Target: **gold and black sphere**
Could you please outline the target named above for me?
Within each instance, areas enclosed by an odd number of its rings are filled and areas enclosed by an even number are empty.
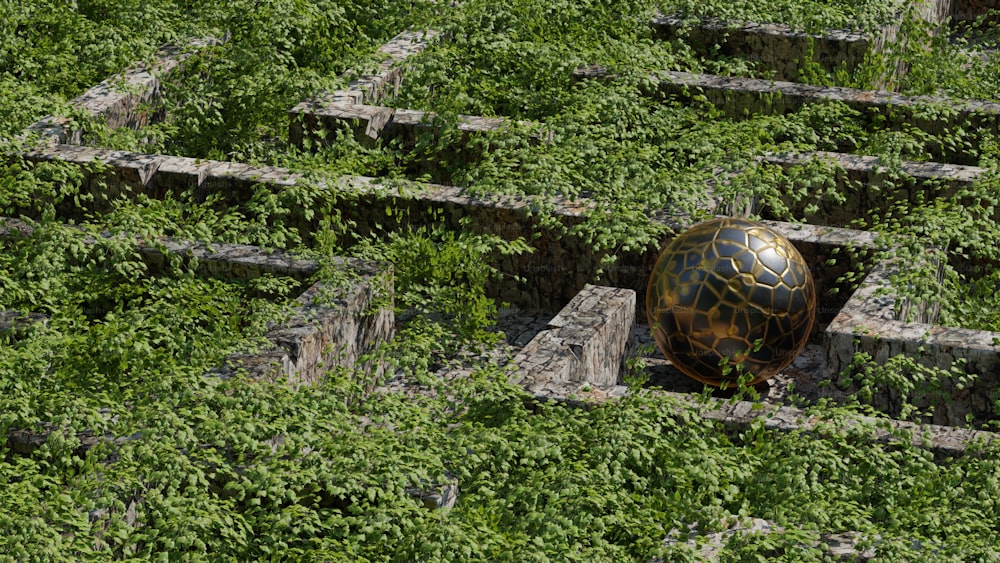
[[[749,384],[756,384],[774,375],[789,365],[805,345],[815,319],[816,291],[808,266],[798,251],[784,236],[761,224],[740,218],[722,218],[699,223],[678,236],[662,251],[648,282],[646,308],[650,329],[660,350],[680,370],[694,379],[713,386],[736,382],[741,370],[753,374]]]

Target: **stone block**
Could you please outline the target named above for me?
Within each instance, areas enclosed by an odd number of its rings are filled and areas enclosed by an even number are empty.
[[[374,351],[379,344],[392,338],[394,327],[392,303],[392,270],[390,265],[350,258],[335,258],[336,265],[347,273],[347,281],[343,286],[329,287],[320,283],[309,286],[298,298],[290,319],[271,328],[265,335],[273,345],[260,352],[238,353],[227,359],[225,366],[212,372],[212,376],[227,378],[241,371],[254,380],[273,381],[282,378],[295,387],[322,382],[325,371],[339,367],[354,368],[364,355]],[[319,269],[315,261],[299,259],[280,252],[268,252],[258,247],[244,245],[188,243],[166,240],[140,247],[143,257],[153,270],[164,268],[170,255],[176,255],[185,260],[197,257],[197,272],[204,276],[249,280],[266,274],[304,279]],[[358,369],[368,377],[381,375],[381,365],[373,360]]]
[[[757,518],[741,518],[733,516],[722,521],[719,526],[723,531],[701,534],[696,524],[689,525],[687,531],[682,531],[677,528],[671,529],[663,543],[667,546],[683,543],[695,551],[700,560],[707,561],[719,560],[722,550],[732,536],[784,534],[785,528],[765,519]],[[816,547],[825,546],[826,554],[836,560],[867,561],[876,558],[876,552],[874,548],[858,549],[864,537],[856,532],[850,531],[836,534],[821,534],[818,541],[812,544]],[[664,563],[663,558],[653,558],[647,563]]]
[[[250,188],[244,177],[251,174],[256,167],[243,163],[223,161],[212,161],[207,167],[205,176],[200,189],[202,193],[222,196],[222,201],[225,205],[234,206],[250,199]]]
[[[313,285],[297,298],[298,307],[290,321],[267,335],[289,352],[294,375],[289,376],[295,386],[320,382],[324,371],[337,368],[355,368],[365,355],[375,351],[381,344],[390,341],[394,333],[393,290],[392,265],[350,258],[333,258],[338,267],[352,274],[352,279],[342,287],[332,288],[319,284]],[[368,391],[382,375],[384,367],[376,360],[369,360],[364,366],[365,387]]]
[[[199,188],[199,193],[206,197],[210,194],[222,196],[222,203],[231,206],[237,206],[250,200],[257,186],[262,185],[281,186],[293,186],[301,178],[301,174],[296,174],[282,168],[257,166],[241,163],[212,161],[207,167],[203,182]]]
[[[37,135],[40,146],[51,146],[66,143],[79,145],[82,141],[82,130],[73,128],[73,121],[69,118],[61,116],[47,116],[27,127],[20,138],[27,139]]]
[[[244,280],[251,280],[265,275],[288,276],[303,280],[317,271],[319,266],[315,261],[297,258],[283,252],[270,251],[257,246],[233,244],[188,242],[169,239],[161,239],[154,242],[139,244],[139,252],[152,271],[159,271],[165,268],[171,255],[189,264],[193,258],[197,265],[196,272],[207,277],[215,277]]]
[[[840,69],[851,71],[863,62],[866,55],[872,47],[872,40],[868,35],[850,30],[829,30],[822,34],[808,34],[796,31],[785,25],[771,23],[729,22],[711,18],[690,22],[681,17],[661,15],[653,18],[651,25],[660,39],[671,40],[680,38],[696,49],[701,49],[703,53],[715,55],[715,48],[722,56],[741,57],[759,63],[762,68],[772,71],[776,80],[795,81],[806,62],[817,64],[826,72],[833,73]],[[811,50],[813,54],[811,61],[800,60],[801,56]]]
[[[995,133],[1000,131],[1000,103],[991,101],[959,100],[936,96],[905,96],[886,90],[863,90],[853,88],[804,84],[785,81],[723,76],[675,71],[660,71],[654,77],[661,93],[671,97],[688,98],[696,94],[701,94],[730,118],[739,119],[746,115],[791,113],[808,104],[839,102],[866,115],[879,114],[892,117],[894,126],[910,125],[932,134],[940,133],[943,127],[968,120],[973,129],[984,129]],[[921,117],[921,108],[943,106],[955,114],[947,121]],[[959,152],[933,155],[939,159],[960,161],[964,156]],[[936,117],[940,112],[932,112]]]
[[[27,160],[35,162],[62,161],[79,165],[84,171],[83,192],[93,195],[93,201],[88,204],[92,212],[108,212],[111,200],[133,196],[137,193],[146,193],[152,195],[152,179],[161,164],[163,156],[71,145],[51,145],[21,153]],[[103,170],[95,170],[97,162],[103,166]],[[63,210],[70,214],[71,210]]]
[[[164,156],[154,176],[154,191],[158,197],[163,197],[168,193],[178,195],[188,191],[200,193],[199,201],[204,201],[205,195],[203,185],[209,169],[215,162],[184,157]]]
[[[318,95],[297,105],[289,111],[289,143],[295,146],[302,146],[307,142],[325,142],[322,134],[313,134],[319,129],[327,130],[345,121],[354,122],[358,140],[366,144],[371,143],[392,116],[392,111],[387,108],[372,110],[359,109],[353,110],[356,115],[337,115],[337,108],[343,106],[362,106],[368,104],[378,104],[396,95],[402,81],[405,61],[410,57],[422,52],[438,32],[431,30],[406,30],[378,49],[377,53],[384,57],[374,74],[363,75],[351,81],[347,89]]]
[[[333,141],[329,132],[342,127],[349,128],[358,142],[369,147],[377,139],[403,139],[406,146],[412,146],[419,134],[429,132],[435,134],[441,131],[441,125],[435,122],[435,114],[431,112],[371,105],[357,103],[358,97],[342,92],[332,99],[327,99],[322,102],[308,101],[299,104],[289,112],[293,117],[290,132],[292,142],[301,147],[307,139],[311,142],[323,145]],[[534,142],[549,142],[552,138],[552,132],[544,130],[535,123],[519,122],[504,118],[460,115],[455,126],[462,133],[463,141],[467,141],[469,137],[503,129],[516,124],[534,129],[530,137]]]
[[[772,154],[763,156],[760,161],[788,169],[815,161],[827,163],[837,169],[837,190],[846,196],[845,202],[819,201],[817,212],[805,213],[804,204],[813,202],[797,202],[785,201],[796,215],[810,224],[840,226],[848,225],[855,219],[879,212],[884,213],[893,202],[908,201],[914,204],[935,197],[947,200],[957,197],[987,172],[982,167],[934,162],[903,161],[891,169],[877,157],[834,152],[817,151],[799,154]]]
[[[970,382],[960,383],[951,378],[927,384],[925,389],[917,388],[906,400],[921,408],[933,407],[933,415],[929,421],[937,424],[966,425],[968,415],[976,422],[994,417],[994,401],[1000,400],[1000,333],[936,325],[929,322],[909,322],[896,312],[897,299],[891,286],[892,264],[876,264],[826,329],[823,340],[826,353],[826,370],[830,377],[836,377],[850,366],[856,352],[866,352],[877,362],[883,362],[898,354],[905,354],[930,367],[949,368],[955,360],[964,360],[964,371],[972,377]],[[889,413],[894,413],[903,397],[883,386],[872,400],[873,406]]]
[[[405,492],[413,498],[421,502],[424,508],[431,510],[439,509],[443,509],[447,510],[453,508],[458,499],[459,493],[459,486],[458,479],[450,475],[445,475],[446,479],[444,483],[435,483],[423,485],[406,487]]]
[[[538,382],[562,383],[567,382],[590,384],[596,386],[612,386],[618,383],[631,337],[631,329],[635,319],[635,292],[625,289],[586,285],[552,320],[547,327],[532,339],[513,360],[521,373],[514,379],[529,388]]]
[[[219,42],[213,38],[191,40],[186,46],[166,45],[161,48],[156,59],[150,67],[128,69],[120,75],[107,79],[69,102],[86,111],[96,120],[104,120],[107,126],[113,129],[125,127],[137,129],[154,121],[156,116],[150,114],[148,105],[159,97],[161,78],[182,64],[194,51]],[[25,135],[39,134],[43,145],[67,143],[74,144],[83,144],[82,131],[69,119],[62,116],[48,116],[25,129]]]
[[[24,312],[13,310],[0,310],[0,344],[10,344],[18,341],[31,333],[34,328],[43,326],[47,323],[48,316],[40,313]]]

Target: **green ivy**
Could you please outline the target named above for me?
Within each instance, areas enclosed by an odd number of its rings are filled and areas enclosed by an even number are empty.
[[[767,518],[785,532],[730,538],[720,549],[723,560],[821,561],[829,556],[816,543],[824,534],[857,531],[882,560],[992,560],[1000,537],[993,520],[1000,492],[995,445],[941,461],[903,435],[891,446],[866,439],[886,418],[859,421],[867,395],[888,387],[905,397],[895,414],[916,419],[931,414],[915,399],[972,382],[959,365],[932,369],[904,357],[879,365],[861,355],[846,375],[859,389],[857,405],[816,404],[805,413],[819,424],[811,433],[770,430],[762,419],[735,433],[700,416],[704,407],[641,391],[623,400],[584,410],[534,402],[498,366],[466,356],[465,376],[434,377],[455,354],[499,341],[492,327],[500,305],[488,297],[498,258],[528,251],[526,243],[478,233],[472,223],[446,230],[440,216],[412,217],[391,206],[386,215],[403,227],[362,232],[337,210],[353,196],[334,187],[341,173],[436,181],[467,187],[471,193],[589,198],[596,206],[571,233],[612,254],[646,247],[664,235],[647,217],[663,210],[700,216],[727,209],[767,218],[813,220],[825,206],[838,205],[862,190],[836,166],[818,160],[785,169],[760,162],[765,153],[829,150],[879,156],[885,168],[881,208],[866,210],[852,225],[880,232],[893,258],[927,263],[893,278],[896,293],[913,302],[944,296],[941,322],[996,328],[996,138],[934,103],[918,109],[915,117],[934,127],[917,128],[899,111],[868,115],[835,103],[808,105],[786,114],[728,119],[702,96],[684,102],[659,95],[650,75],[664,69],[746,76],[763,74],[752,61],[706,59],[683,41],[658,41],[647,23],[656,12],[785,23],[807,31],[852,25],[868,31],[897,17],[891,2],[465,2],[455,6],[429,2],[174,1],[75,1],[0,3],[0,136],[9,139],[46,114],[69,114],[100,146],[288,166],[309,177],[293,188],[259,185],[237,194],[174,193],[158,200],[136,193],[119,201],[101,201],[104,167],[29,162],[10,156],[23,145],[7,141],[0,169],[0,213],[26,218],[34,234],[0,241],[0,308],[46,315],[45,322],[0,335],[0,432],[26,428],[44,436],[31,452],[0,447],[0,560],[512,560],[696,560],[692,547],[662,540],[695,524],[701,541],[736,518]],[[368,392],[365,374],[331,369],[322,385],[300,389],[204,376],[230,353],[262,344],[261,334],[283,317],[300,281],[279,277],[244,282],[204,279],[179,263],[151,272],[134,248],[166,237],[275,247],[322,262],[315,280],[344,280],[328,257],[341,254],[393,262],[398,333],[378,354],[391,373],[417,383],[404,393]],[[412,61],[396,106],[436,111],[441,131],[365,147],[344,130],[327,132],[328,147],[292,148],[285,141],[289,107],[374,66],[376,47],[409,26],[439,28],[442,37]],[[906,92],[994,98],[997,72],[976,42],[992,33],[987,26],[938,35],[909,15],[901,28],[909,39],[851,73],[804,72],[817,83],[870,87],[899,61],[911,69],[895,86]],[[221,41],[196,53],[163,85],[162,121],[138,131],[110,132],[66,106],[66,100],[138,61],[149,61],[161,44],[199,37]],[[985,166],[987,176],[961,191],[934,184],[914,196],[900,162],[946,157]],[[462,113],[530,121],[476,139],[457,131]],[[456,484],[459,496],[454,508],[430,510],[414,493]],[[597,63],[615,78],[574,81],[572,70]]]

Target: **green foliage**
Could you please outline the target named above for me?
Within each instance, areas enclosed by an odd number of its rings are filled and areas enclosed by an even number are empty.
[[[440,222],[431,227],[422,226],[385,233],[375,232],[351,248],[351,253],[359,257],[391,262],[394,268],[394,285],[397,319],[403,322],[400,337],[394,346],[402,357],[392,360],[408,371],[418,365],[426,369],[432,359],[439,361],[458,352],[462,344],[496,341],[497,334],[488,331],[496,319],[497,303],[487,295],[489,284],[504,276],[494,265],[500,257],[526,252],[530,249],[522,240],[508,241],[496,235],[475,234],[468,230],[456,232],[445,228]]]
[[[151,61],[159,47],[168,43],[184,45],[192,39],[215,38],[217,44],[200,50],[165,81],[163,106],[154,109],[167,112],[166,122],[151,126],[141,134],[99,132],[119,146],[142,144],[152,151],[225,159],[231,156],[246,161],[273,150],[270,143],[287,130],[287,109],[309,96],[340,84],[335,75],[372,64],[372,50],[409,25],[428,20],[434,7],[432,2],[397,3],[384,0],[357,2],[240,1],[227,3],[130,0],[126,2],[47,0],[43,2],[5,2],[0,7],[0,83],[5,85],[0,96],[10,95],[0,114],[0,134],[11,135],[59,107],[57,102],[77,96],[87,88],[139,62]]]
[[[165,0],[154,2],[131,0],[126,2],[41,0],[37,2],[6,1],[0,4],[0,95],[0,137],[12,136],[34,121],[61,107],[60,102],[78,95],[91,86],[139,61],[150,59],[161,44],[184,37],[190,30],[181,3]]]
[[[0,300],[6,309],[46,315],[45,325],[12,346],[2,347],[3,380],[9,391],[4,398],[20,408],[5,408],[1,428],[35,423],[35,417],[61,417],[71,414],[80,401],[61,402],[77,393],[87,397],[94,406],[119,408],[147,392],[146,387],[214,368],[225,354],[248,346],[265,331],[267,322],[278,315],[280,307],[249,295],[247,287],[197,278],[186,272],[167,277],[151,275],[130,241],[104,237],[96,244],[85,242],[85,232],[52,224],[39,226],[31,236],[4,242],[0,271]],[[27,417],[23,405],[37,405]]]
[[[469,375],[442,380],[433,375],[455,355],[499,340],[490,329],[498,309],[486,289],[498,280],[497,259],[528,250],[526,243],[483,234],[471,222],[448,230],[438,216],[416,217],[391,207],[386,215],[401,227],[361,233],[338,212],[337,176],[346,173],[444,182],[469,187],[471,193],[589,198],[596,207],[569,233],[610,254],[643,248],[664,235],[647,217],[664,210],[701,216],[721,211],[808,221],[866,191],[882,205],[856,216],[852,225],[881,232],[892,257],[916,265],[892,278],[901,304],[944,300],[940,320],[965,326],[997,327],[996,137],[938,105],[871,115],[835,103],[807,105],[787,113],[728,119],[702,96],[685,103],[658,95],[650,73],[664,69],[756,76],[763,72],[753,61],[705,59],[682,41],[658,42],[647,24],[654,12],[780,22],[810,31],[852,24],[868,31],[896,16],[893,2],[471,1],[452,7],[430,2],[215,1],[0,2],[0,137],[9,138],[45,114],[69,114],[98,144],[120,148],[291,166],[310,178],[290,188],[261,185],[224,194],[173,193],[160,200],[136,192],[117,202],[101,199],[111,178],[97,162],[83,170],[60,163],[33,164],[7,155],[0,165],[0,213],[29,218],[34,234],[0,242],[0,308],[45,314],[44,323],[0,336],[0,435],[21,427],[42,436],[30,453],[3,442],[0,463],[0,560],[192,559],[201,560],[690,560],[690,546],[661,541],[695,523],[702,539],[736,518],[767,517],[785,532],[732,538],[721,548],[723,560],[822,560],[828,555],[813,545],[823,534],[857,530],[882,559],[995,560],[1000,534],[992,519],[1000,494],[996,447],[942,463],[901,435],[891,447],[867,439],[882,419],[859,420],[867,395],[890,389],[901,397],[894,415],[920,419],[941,392],[973,383],[961,365],[930,368],[902,356],[879,365],[861,355],[846,375],[859,389],[857,406],[816,405],[806,414],[819,425],[811,433],[770,430],[762,419],[736,435],[702,417],[700,406],[638,390],[630,398],[589,410],[534,403],[495,365],[468,358]],[[391,372],[418,380],[412,394],[360,391],[369,382],[350,370],[332,370],[322,385],[299,389],[204,377],[229,353],[258,345],[300,282],[280,277],[241,282],[202,279],[178,262],[153,273],[135,251],[136,239],[153,245],[162,237],[279,247],[323,262],[318,279],[343,280],[327,258],[335,254],[393,261],[398,334],[379,354]],[[327,132],[328,147],[299,151],[284,144],[288,109],[310,95],[337,87],[378,61],[373,49],[409,25],[432,25],[444,33],[411,67],[395,106],[436,111],[441,129],[413,139],[363,146],[344,130]],[[911,15],[902,20],[906,40],[850,75],[807,68],[800,76],[826,84],[870,86],[901,62],[911,71],[894,85],[906,92],[995,97],[996,63],[976,46],[978,35],[934,34]],[[162,121],[136,132],[108,131],[66,106],[66,100],[137,61],[149,60],[162,43],[212,36],[221,41],[193,55],[163,86]],[[785,169],[759,162],[764,153],[836,150],[881,157],[884,182],[862,187],[821,159]],[[941,157],[984,165],[987,177],[962,190],[934,184],[915,191],[900,162]],[[456,128],[461,113],[530,120],[481,137],[465,135]],[[428,510],[413,489],[429,492],[457,483],[460,498],[453,509]],[[616,79],[573,81],[575,67],[600,64]]]
[[[975,382],[977,375],[967,373],[964,368],[965,361],[957,361],[945,368],[925,365],[915,358],[900,354],[891,357],[879,363],[873,362],[870,353],[858,353],[848,371],[857,389],[854,397],[862,404],[869,404],[876,393],[890,393],[893,399],[885,411],[896,419],[920,421],[932,418],[936,405],[946,404],[954,393],[960,393]]]
[[[811,1],[776,0],[754,1],[718,1],[698,2],[690,0],[670,0],[661,2],[661,10],[665,13],[674,13],[693,18],[713,17],[732,22],[772,22],[785,24],[796,30],[815,32],[846,28],[869,31],[877,30],[881,26],[893,22],[902,3],[892,0]]]

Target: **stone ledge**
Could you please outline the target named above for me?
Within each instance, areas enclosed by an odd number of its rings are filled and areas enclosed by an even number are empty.
[[[7,338],[15,341],[31,331],[35,327],[45,325],[48,318],[47,315],[39,313],[25,313],[15,310],[0,310],[0,337]]]
[[[138,250],[149,267],[155,271],[164,271],[172,257],[180,258],[185,265],[197,264],[195,271],[202,276],[246,280],[254,279],[264,275],[287,276],[303,281],[309,276],[317,272],[320,266],[314,260],[298,258],[285,252],[268,250],[257,246],[235,244],[190,242],[170,239],[161,239],[151,243],[139,243]]]
[[[311,133],[318,123],[313,116],[316,111],[321,113],[336,105],[352,105],[377,104],[397,94],[402,81],[405,61],[410,57],[422,52],[439,33],[434,30],[417,31],[413,30],[406,30],[378,49],[377,53],[386,56],[374,74],[366,75],[350,82],[347,89],[322,94],[298,104],[289,111],[289,140],[292,145],[302,146],[306,138],[312,138]]]
[[[241,163],[139,153],[66,144],[60,144],[26,151],[21,155],[30,162],[66,162],[78,165],[83,173],[82,191],[94,195],[94,200],[87,205],[90,211],[100,213],[110,211],[112,199],[131,198],[140,193],[159,200],[169,193],[178,194],[187,191],[195,192],[197,201],[204,201],[209,194],[221,195],[223,204],[236,205],[248,201],[252,195],[251,190],[255,185],[266,184],[279,188],[294,186],[303,176],[283,168],[254,166]],[[56,210],[72,218],[74,210],[68,207]],[[95,162],[108,166],[104,170],[90,171]]]
[[[324,144],[328,138],[317,135],[315,131],[336,131],[341,125],[352,129],[356,141],[369,146],[378,139],[403,139],[405,144],[412,145],[416,142],[415,137],[422,132],[438,133],[441,128],[434,113],[422,111],[351,103],[336,102],[320,104],[313,103],[301,104],[292,110],[295,120],[305,130],[292,135],[292,142],[301,147],[306,139]],[[515,124],[522,127],[538,127],[534,123],[500,118],[460,115],[456,127],[463,135],[477,135],[505,129]],[[550,142],[552,138],[551,132],[539,132],[532,135],[534,141]]]
[[[781,534],[785,529],[768,520],[757,518],[738,518],[734,516],[721,522],[722,531],[704,534],[702,542],[697,541],[700,535],[697,525],[689,525],[686,533],[673,527],[663,545],[668,546],[683,543],[694,550],[700,559],[706,561],[718,560],[721,551],[731,536],[767,535],[773,533]],[[857,549],[864,539],[861,534],[853,531],[848,532],[820,534],[818,541],[812,544],[813,547],[824,547],[827,555],[839,560],[866,561],[874,558],[877,554],[873,548],[862,550]],[[662,558],[653,558],[646,563],[664,563]]]
[[[1000,103],[991,101],[959,100],[937,96],[908,96],[885,90],[864,90],[844,87],[811,85],[784,81],[731,77],[675,71],[661,71],[653,74],[660,91],[669,96],[689,98],[696,92],[704,95],[708,101],[723,111],[728,118],[738,119],[755,114],[784,114],[794,112],[808,104],[840,102],[863,114],[886,113],[891,108],[900,114],[896,118],[929,133],[940,133],[943,126],[941,121],[921,117],[920,110],[929,106],[939,106],[956,113],[947,123],[968,120],[973,128],[996,132],[1000,131]]]
[[[52,433],[59,431],[52,423],[42,423],[31,429],[10,429],[7,434],[6,446],[13,452],[20,455],[30,455],[46,443]],[[118,446],[130,441],[139,440],[142,436],[141,431],[129,436],[117,437],[109,433],[97,434],[88,430],[75,433],[76,438],[80,443],[74,450],[73,454],[78,457],[84,457],[89,450],[98,445]]]
[[[889,166],[883,165],[880,158],[876,156],[863,155],[825,151],[814,151],[803,153],[766,154],[762,161],[785,167],[800,165],[812,160],[826,161],[842,168],[849,174],[849,179],[863,182],[867,184],[875,184],[882,180],[891,170]],[[948,185],[962,188],[967,187],[985,175],[987,170],[981,167],[935,162],[903,161],[899,163],[898,171],[922,183],[941,182]]]
[[[195,50],[220,43],[215,38],[192,40],[186,46],[166,45],[161,48],[154,63],[148,68],[129,69],[117,76],[107,79],[74,99],[69,103],[86,111],[95,119],[103,119],[109,128],[115,129],[123,127],[137,129],[156,120],[143,106],[157,99],[160,94],[161,78],[182,64],[191,55],[190,50]],[[75,128],[71,119],[61,116],[48,116],[25,129],[25,135],[38,134],[45,145],[68,143],[77,145],[83,143],[82,130]]]
[[[290,319],[270,329],[265,336],[272,345],[260,351],[234,354],[227,359],[224,366],[211,372],[209,376],[227,378],[242,372],[254,380],[273,381],[283,378],[294,387],[319,383],[325,370],[340,368],[358,368],[366,378],[377,377],[384,368],[380,362],[370,359],[363,365],[356,364],[394,334],[392,265],[352,258],[332,257],[332,261],[340,269],[347,272],[347,281],[342,286],[332,287],[320,282],[309,286],[299,296]],[[271,252],[256,246],[225,244],[206,244],[162,239],[152,243],[137,243],[137,250],[152,271],[163,271],[173,257],[185,263],[197,262],[196,273],[208,277],[248,280],[267,275],[288,276],[304,281],[320,268],[317,262],[295,257],[283,252]],[[18,219],[0,218],[0,238],[12,236],[31,236],[33,228]]]
[[[283,378],[294,388],[322,383],[326,371],[339,368],[360,369],[367,389],[382,375],[384,367],[379,361],[370,359],[359,365],[364,357],[392,338],[394,331],[394,316],[392,306],[392,265],[335,256],[334,261],[342,269],[350,271],[356,277],[346,287],[334,288],[319,283],[311,286],[296,299],[296,307],[290,319],[271,329],[264,335],[274,346],[261,352],[235,354],[227,358],[224,366],[208,374],[225,379],[243,371],[252,380],[270,382]]]
[[[964,372],[974,377],[969,384],[959,384],[949,378],[923,390],[918,389],[907,399],[920,408],[934,407],[932,421],[939,424],[967,425],[966,415],[972,415],[974,422],[994,417],[994,402],[1000,399],[1000,332],[994,332],[936,325],[925,322],[905,322],[896,318],[897,297],[893,294],[890,279],[894,272],[891,264],[877,264],[826,329],[824,339],[828,374],[835,377],[850,366],[856,352],[869,353],[873,360],[881,363],[895,355],[906,354],[926,366],[949,369],[957,359],[964,361]],[[898,409],[903,397],[883,387],[872,398],[873,407],[891,413]]]
[[[810,224],[846,225],[855,219],[880,210],[884,212],[894,201],[904,200],[915,202],[920,196],[932,194],[943,199],[953,198],[986,174],[986,170],[980,167],[945,163],[904,161],[894,168],[885,167],[878,157],[823,151],[794,154],[769,154],[762,157],[761,162],[781,167],[786,170],[813,162],[822,162],[838,168],[836,181],[838,191],[846,197],[844,202],[817,201],[818,211],[806,214],[802,203],[795,204],[793,210],[797,217],[802,217]],[[793,204],[786,200],[786,205]]]
[[[733,436],[748,431],[755,420],[764,420],[764,429],[783,432],[797,431],[817,435],[842,434],[848,431],[863,431],[871,442],[889,445],[909,442],[913,446],[927,449],[941,460],[976,453],[976,448],[1000,442],[1000,433],[935,424],[920,424],[888,418],[877,418],[858,415],[836,420],[829,420],[809,414],[800,408],[764,403],[710,398],[705,402],[690,394],[651,389],[640,392],[676,402],[678,409],[694,409],[705,419],[717,422]],[[546,386],[544,382],[539,382],[534,388],[528,390],[536,399],[575,403],[592,407],[633,394],[627,387],[621,385],[597,387],[593,388],[580,384]]]
[[[696,49],[707,51],[715,47],[724,56],[737,57],[759,62],[766,68],[774,72],[776,80],[793,80],[797,78],[804,63],[799,59],[811,49],[813,53],[810,62],[819,65],[824,71],[832,73],[842,68],[849,71],[861,64],[872,46],[872,42],[866,34],[846,30],[828,30],[821,34],[809,34],[795,31],[786,25],[770,23],[728,22],[715,18],[699,19],[692,24],[683,17],[661,15],[653,18],[651,25],[659,37],[664,40],[682,39]]]
[[[549,323],[546,328],[537,334],[512,361],[520,372],[513,381],[530,389],[539,384],[583,383],[598,387],[616,385],[623,367],[626,353],[631,347],[631,330],[635,317],[635,292],[625,289],[586,285]]]

